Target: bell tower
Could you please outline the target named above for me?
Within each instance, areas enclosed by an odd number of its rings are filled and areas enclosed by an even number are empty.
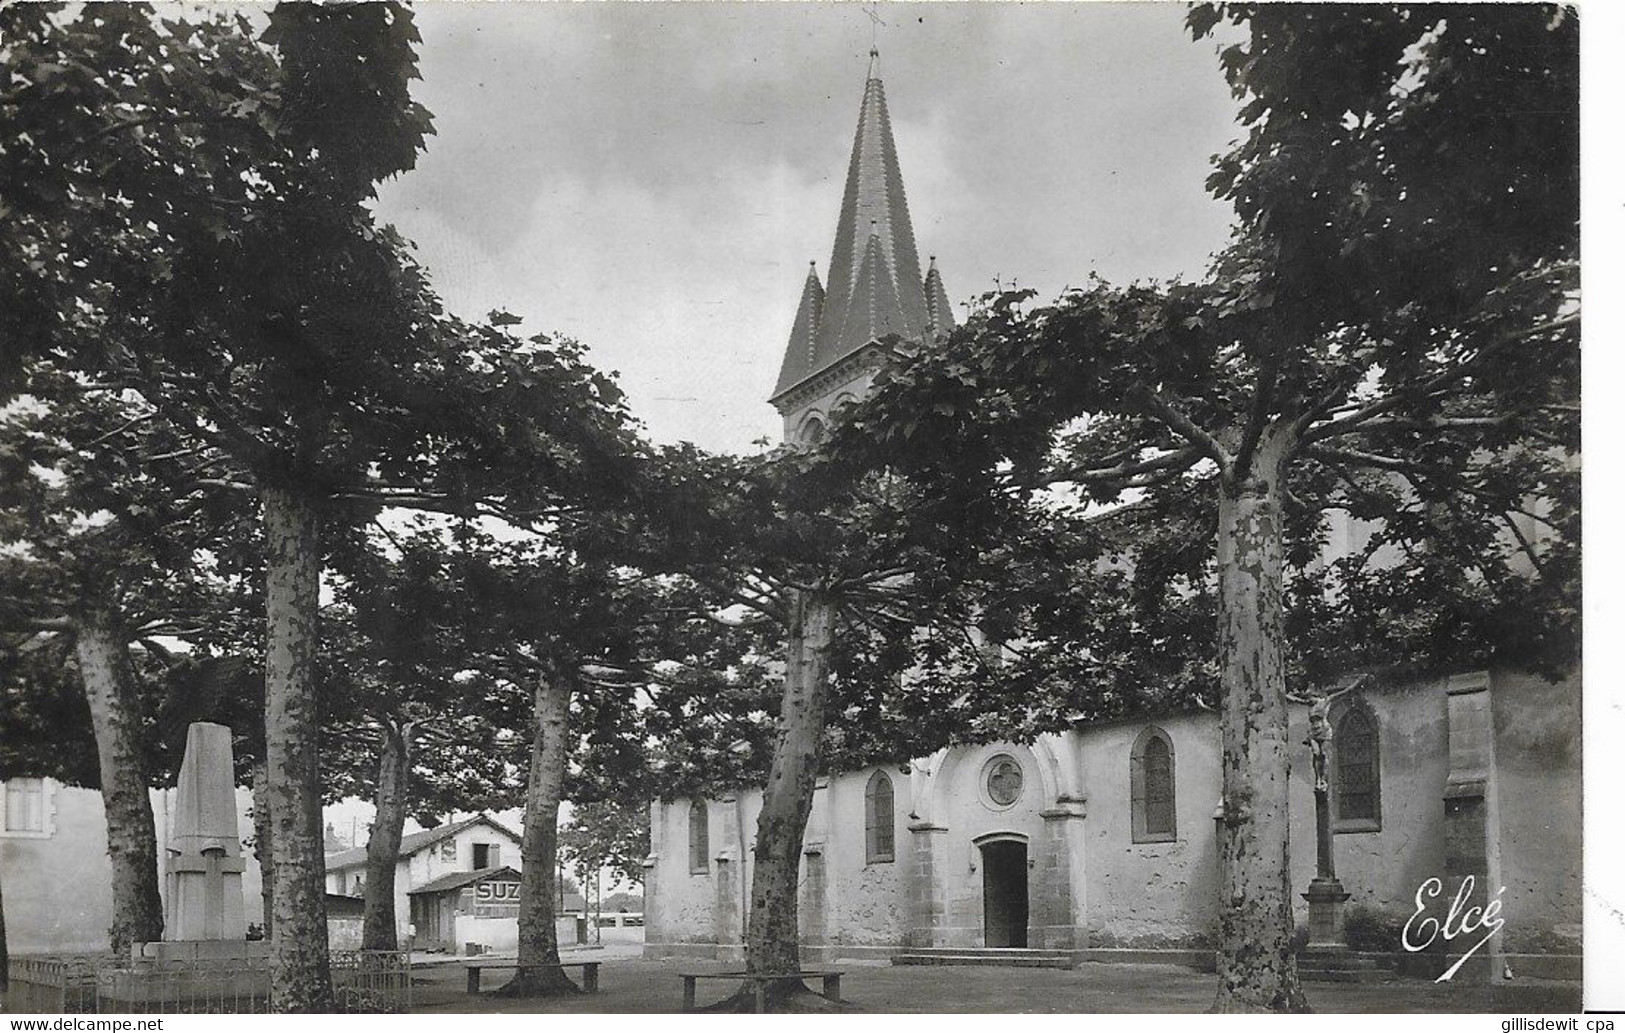
[[[785,441],[818,443],[835,408],[867,391],[876,372],[899,351],[912,350],[950,331],[954,324],[950,305],[933,257],[923,279],[878,65],[878,51],[872,51],[825,288],[814,267],[809,269],[777,383],[770,401],[784,418]]]

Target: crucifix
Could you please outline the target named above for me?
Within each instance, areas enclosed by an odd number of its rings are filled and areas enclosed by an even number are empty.
[[[1337,699],[1365,685],[1370,679],[1370,675],[1359,675],[1343,681],[1335,690],[1324,689],[1312,694],[1287,693],[1288,700],[1309,706],[1309,730],[1305,745],[1310,747],[1314,786],[1316,829],[1316,874],[1304,896],[1309,903],[1310,947],[1322,949],[1344,949],[1342,907],[1348,896],[1335,874],[1327,765],[1328,752],[1333,732],[1329,717],[1331,705]]]

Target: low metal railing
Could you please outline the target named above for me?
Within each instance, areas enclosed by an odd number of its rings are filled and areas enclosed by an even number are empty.
[[[412,1002],[412,972],[410,951],[389,951],[353,950],[331,952],[330,963],[336,1009],[345,1013],[402,1013],[410,1010]]]
[[[155,959],[133,964],[127,962],[102,968],[96,972],[96,1004],[98,1012],[143,1014],[148,1013],[183,1014],[265,1013],[270,1010],[270,970],[267,958],[206,958],[202,959]]]
[[[9,958],[8,969],[9,986],[0,1003],[5,1011],[12,1013],[86,1014],[96,1011],[95,974],[98,966],[112,962],[112,956],[74,955],[70,956],[26,956]]]

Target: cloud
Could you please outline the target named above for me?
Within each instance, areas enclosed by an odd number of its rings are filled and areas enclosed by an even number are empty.
[[[379,211],[414,240],[450,306],[468,316],[502,305],[527,317],[526,330],[557,329],[584,340],[598,363],[617,370],[654,437],[738,451],[779,426],[767,403],[809,258],[826,268],[863,85],[871,29],[861,7],[835,4],[425,4],[416,10],[424,39],[419,99],[435,113],[438,133],[417,169],[381,190]],[[881,7],[881,64],[921,256],[936,253],[952,297],[962,300],[1013,278],[1049,297],[1095,270],[1112,280],[1197,274],[1226,236],[1229,211],[1202,192],[1208,158],[1236,133],[1231,102],[1209,44],[1194,44],[1183,34],[1183,8],[1166,4],[912,4]]]

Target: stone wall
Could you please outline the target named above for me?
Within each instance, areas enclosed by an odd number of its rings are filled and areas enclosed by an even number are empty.
[[[1168,715],[1155,721],[1132,721],[1095,725],[1077,733],[1088,812],[1084,827],[1088,932],[1090,947],[1159,949],[1207,946],[1216,924],[1218,855],[1214,816],[1220,797],[1218,731],[1213,714]],[[1161,729],[1172,743],[1175,793],[1175,839],[1165,842],[1133,842],[1130,768],[1133,743],[1149,724]]]
[[[3,872],[8,945],[15,954],[105,952],[112,919],[111,869],[107,851],[104,810],[100,791],[65,786],[47,779],[47,836],[0,836],[0,868]],[[263,924],[260,870],[249,849],[243,850],[246,867],[242,881],[246,921],[252,924]],[[175,793],[171,790],[151,790],[155,831],[159,845],[159,894],[166,892],[162,875],[163,845],[168,839],[168,818]],[[240,837],[252,836],[251,795],[243,788],[236,794]]]
[[[1380,757],[1380,831],[1336,831],[1333,836],[1334,864],[1352,908],[1376,909],[1402,921],[1414,910],[1414,896],[1424,879],[1444,876],[1444,796],[1449,766],[1449,736],[1444,678],[1363,693],[1378,726]],[[1304,742],[1308,737],[1307,706],[1293,706],[1289,734],[1292,752],[1291,805],[1294,903],[1299,924],[1307,920],[1307,903],[1298,895],[1315,875],[1315,820],[1312,766]]]
[[[1583,829],[1582,822],[1582,785],[1581,692],[1579,675],[1553,684],[1531,675],[1496,672],[1491,681],[1499,832],[1499,863],[1502,886],[1505,950],[1518,953],[1579,953],[1581,945]]]
[[[1217,925],[1218,847],[1215,813],[1220,801],[1220,746],[1216,714],[1195,712],[1096,724],[1030,745],[995,744],[955,748],[889,771],[894,785],[895,851],[890,863],[866,859],[864,795],[873,768],[832,776],[816,792],[800,883],[803,939],[810,960],[919,947],[978,947],[985,943],[981,845],[991,837],[1025,842],[1028,862],[1028,946],[1059,949],[1207,950]],[[1334,833],[1334,861],[1351,907],[1394,930],[1414,911],[1417,890],[1429,877],[1460,878],[1463,864],[1483,868],[1479,881],[1505,885],[1506,953],[1578,953],[1580,920],[1581,800],[1578,676],[1553,685],[1531,676],[1496,673],[1433,679],[1362,691],[1378,729],[1381,820]],[[687,869],[687,801],[656,803],[648,897],[650,955],[739,942],[741,894],[739,864],[747,863],[759,793],[710,802],[712,863],[704,875]],[[1135,835],[1131,759],[1137,740],[1154,724],[1173,748],[1175,834],[1162,842]],[[1300,925],[1308,919],[1302,894],[1315,874],[1314,803],[1306,706],[1293,705],[1290,726],[1293,902]],[[1020,797],[1006,807],[988,799],[987,762],[1001,753],[1016,759],[1023,773]],[[1480,792],[1483,815],[1473,823],[1447,816],[1446,800]],[[1483,762],[1491,772],[1482,790],[1466,767]],[[735,809],[743,810],[744,845],[739,846]]]

